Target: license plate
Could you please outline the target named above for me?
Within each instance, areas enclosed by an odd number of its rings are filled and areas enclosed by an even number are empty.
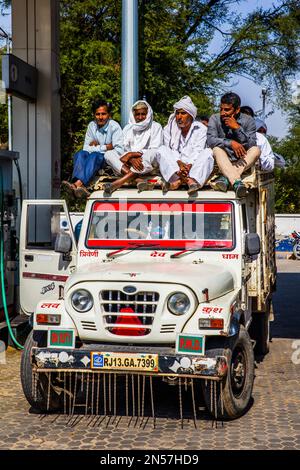
[[[198,335],[184,334],[180,334],[177,336],[176,347],[176,353],[182,354],[199,355],[204,355],[205,347],[205,336]]]
[[[103,352],[91,352],[91,369],[102,369],[108,370],[112,369],[125,370],[132,370],[148,372],[158,372],[158,354],[138,354],[134,353],[130,354],[123,353]]]
[[[59,329],[51,330],[51,328],[48,332],[48,347],[57,348],[57,347],[68,348],[74,349],[75,345],[75,340],[74,331],[72,330],[61,330],[63,329],[57,330]]]

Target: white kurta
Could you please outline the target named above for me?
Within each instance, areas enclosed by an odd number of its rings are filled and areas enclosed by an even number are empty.
[[[181,135],[176,145],[171,144],[170,126],[166,126],[164,130],[164,145],[159,148],[157,159],[160,169],[160,171],[164,179],[169,182],[179,169],[177,161],[178,159],[187,164],[192,164],[189,176],[197,181],[202,187],[213,171],[214,161],[211,149],[205,148],[207,129],[201,122],[194,121],[191,126],[189,132],[185,138]]]
[[[257,144],[261,151],[260,159],[261,169],[265,171],[273,171],[275,158],[274,154],[267,138],[262,134],[258,132],[256,133],[257,143]]]
[[[157,149],[162,145],[163,139],[163,130],[161,125],[153,120],[151,127],[151,131],[147,142],[142,152],[142,160],[144,168],[142,171],[138,171],[132,168],[129,169],[135,173],[144,174],[151,172],[154,168],[156,164],[156,159]],[[123,164],[120,160],[121,156],[117,155],[115,151],[108,151],[105,155],[105,159],[107,164],[113,168],[114,172],[118,175],[120,175]],[[124,145],[124,155],[129,152],[135,151],[135,143],[134,139],[126,144],[128,145]],[[127,124],[123,130],[124,138],[124,142],[129,141],[126,138],[130,126]]]

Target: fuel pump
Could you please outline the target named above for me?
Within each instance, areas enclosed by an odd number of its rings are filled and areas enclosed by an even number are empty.
[[[19,153],[11,151],[0,151],[0,276],[1,280],[0,287],[1,292],[0,301],[0,338],[7,343],[8,337],[10,337],[13,343],[18,347],[22,347],[16,339],[11,324],[12,319],[16,316],[18,311],[17,306],[18,270],[18,241],[16,229],[16,224],[18,212],[17,200],[15,192],[13,188],[13,163],[18,167],[18,163]]]

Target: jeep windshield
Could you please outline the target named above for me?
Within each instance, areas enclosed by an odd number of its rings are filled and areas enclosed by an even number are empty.
[[[157,244],[157,248],[161,250],[187,249],[198,249],[221,250],[234,249],[233,212],[233,204],[226,202],[173,202],[157,201],[153,202],[145,201],[118,201],[114,202],[104,201],[98,201],[93,204],[86,241],[86,247],[92,249],[98,248],[106,249],[131,247],[133,240],[136,247],[140,242],[144,250],[149,243],[149,249],[153,249],[153,241]]]

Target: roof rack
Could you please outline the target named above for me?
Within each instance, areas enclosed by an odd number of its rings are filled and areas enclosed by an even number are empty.
[[[242,177],[242,180],[248,189],[252,189],[258,187],[261,183],[265,183],[274,179],[274,172],[266,171],[261,170],[260,165],[257,164],[246,171]],[[108,168],[104,170],[100,170],[99,174],[94,179],[91,183],[88,188],[91,192],[104,190],[104,183],[112,182],[118,179],[120,177],[113,174],[112,170]],[[157,171],[147,175],[139,175],[139,179],[144,179],[155,183],[154,189],[161,189],[163,177]],[[213,189],[213,183],[220,175],[218,168],[215,164],[214,170],[205,185],[206,189]],[[132,181],[124,184],[124,188],[136,189],[136,182]],[[177,189],[179,190],[186,191],[185,187]]]

